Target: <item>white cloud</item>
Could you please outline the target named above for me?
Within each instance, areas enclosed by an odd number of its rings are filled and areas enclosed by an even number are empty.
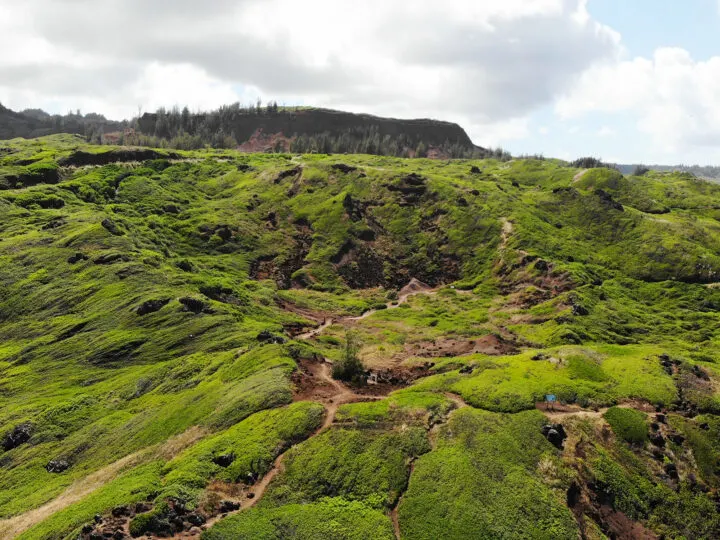
[[[720,56],[704,61],[695,61],[687,51],[677,48],[658,48],[652,59],[637,58],[599,66],[588,70],[557,104],[556,111],[564,118],[578,118],[589,113],[605,112],[626,114],[635,117],[638,129],[643,133],[648,134],[663,151],[680,156],[689,149],[701,147],[712,148],[716,155],[720,141]]]
[[[206,0],[201,3],[191,0],[65,0],[29,0],[0,6],[0,100],[17,108],[52,102],[63,109],[80,107],[118,116],[135,113],[139,101],[147,108],[183,102],[205,108],[255,94],[281,101],[307,103],[386,115],[442,118],[461,122],[481,142],[492,144],[528,136],[527,116],[537,109],[548,105],[590,65],[617,57],[621,48],[618,34],[589,17],[584,0],[453,0],[440,3],[434,0],[366,0],[362,2],[331,0]]]
[[[598,130],[597,135],[601,137],[608,137],[616,135],[616,130],[608,126],[603,126]]]

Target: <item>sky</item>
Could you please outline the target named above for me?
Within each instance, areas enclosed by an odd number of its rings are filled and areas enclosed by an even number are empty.
[[[52,113],[97,112],[114,119],[129,118],[143,112],[176,105],[202,111],[225,104],[275,100],[281,103],[319,106],[403,118],[435,118],[460,123],[478,145],[503,148],[515,154],[535,154],[566,159],[590,155],[617,163],[720,164],[720,0],[401,0],[118,0],[0,0],[0,103],[13,109],[40,108]]]

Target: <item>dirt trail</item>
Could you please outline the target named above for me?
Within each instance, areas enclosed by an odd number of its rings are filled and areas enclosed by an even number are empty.
[[[56,513],[79,501],[112,480],[122,471],[146,461],[150,457],[155,455],[170,459],[206,435],[206,431],[198,426],[193,426],[183,433],[169,440],[154,451],[150,449],[144,449],[129,455],[81,479],[77,480],[62,493],[53,500],[42,506],[6,520],[0,521],[0,538],[13,538]]]
[[[401,535],[399,517],[399,506],[409,485],[410,480],[415,469],[415,458],[410,463],[410,469],[408,477],[408,482],[404,490],[399,496],[397,501],[390,511],[390,516],[393,526],[395,536],[397,540],[401,540]],[[447,392],[443,394],[456,405],[455,410],[469,406],[462,397],[453,393]],[[446,422],[442,422],[431,427],[428,431],[430,441],[433,448],[435,447],[435,442],[438,430]]]
[[[548,409],[546,402],[538,402],[535,407],[544,414],[551,420],[561,420],[569,418],[589,418],[600,419],[608,411],[610,407],[604,407],[596,410],[592,409],[584,409],[578,406],[570,405],[555,404],[553,408]],[[646,403],[642,403],[635,401],[627,401],[629,402],[620,403],[615,406],[619,408],[633,409],[646,414],[650,414],[654,412],[654,407]]]
[[[314,396],[314,400],[323,404],[326,410],[325,421],[307,440],[317,436],[330,428],[334,422],[338,408],[343,404],[378,400],[387,397],[382,396],[358,394],[332,377],[332,368],[330,363],[326,361],[320,364],[314,364],[318,367],[312,370],[314,375],[322,381],[321,387],[331,392],[319,392]],[[282,470],[284,458],[289,448],[276,457],[271,469],[258,482],[248,489],[242,497],[235,499],[241,506],[238,511],[212,517],[203,525],[206,529],[228,516],[242,511],[255,505],[263,497],[272,481]],[[195,538],[193,534],[185,532],[177,535],[172,538]]]
[[[572,182],[572,183],[576,183],[577,182],[587,173],[589,169],[584,169],[576,174],[573,179]]]
[[[501,240],[499,248],[501,250],[505,250],[510,237],[512,235],[514,228],[513,223],[506,218],[502,218],[501,221],[502,221]]]
[[[391,301],[386,304],[386,309],[395,309],[407,302],[410,297],[421,294],[432,295],[436,294],[439,288],[434,288],[414,278],[400,290],[396,301]],[[307,332],[297,335],[296,338],[304,340],[311,339],[315,337],[334,324],[341,324],[344,322],[356,322],[368,318],[379,311],[375,309],[371,309],[364,312],[359,316],[352,317],[326,318],[321,325]]]

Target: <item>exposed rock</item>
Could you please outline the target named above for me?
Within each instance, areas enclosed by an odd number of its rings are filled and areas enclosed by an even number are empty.
[[[196,270],[195,269],[191,262],[186,260],[181,260],[176,263],[176,266],[180,269],[186,272],[193,272]]]
[[[606,207],[620,211],[624,211],[623,205],[614,200],[610,194],[605,191],[601,189],[596,189],[594,194],[599,197],[601,201]]]
[[[267,330],[264,330],[257,335],[256,339],[261,342],[264,343],[285,344],[286,340],[283,336],[278,336]]]
[[[673,463],[669,463],[665,464],[664,469],[666,473],[670,478],[674,479],[678,479],[679,477],[676,465]]]
[[[87,152],[80,150],[75,151],[69,156],[58,160],[59,166],[81,166],[94,165],[92,166],[106,165],[111,163],[126,162],[145,161],[157,159],[179,159],[180,155],[173,152],[159,152],[149,149],[129,149],[125,148],[96,153]]]
[[[470,173],[473,174],[481,174],[481,171],[479,167],[475,166],[471,166]]]
[[[207,308],[206,303],[198,299],[190,297],[182,297],[184,298],[179,298],[179,302],[184,306],[184,310],[187,311],[198,314],[206,310]]]
[[[222,513],[227,513],[236,511],[240,509],[241,504],[233,501],[225,500],[220,503],[219,511]]]
[[[650,434],[650,440],[653,445],[660,447],[664,447],[666,443],[666,442],[663,436],[659,433],[652,433],[654,434]]]
[[[10,432],[6,433],[3,439],[2,446],[5,451],[8,451],[17,447],[29,441],[32,434],[33,428],[32,423],[24,423],[13,428]]]
[[[298,166],[291,169],[279,173],[274,182],[276,184],[287,178],[293,177],[302,174],[302,167]]]
[[[66,460],[62,459],[55,460],[51,460],[45,467],[48,472],[53,473],[61,473],[68,469],[70,465]]]
[[[336,164],[331,165],[331,169],[342,172],[342,173],[346,174],[357,171],[357,167],[340,163]]]
[[[655,417],[656,421],[661,424],[665,424],[666,422],[666,415],[661,413],[659,413],[655,415]]]
[[[79,252],[77,252],[69,257],[66,261],[70,264],[76,264],[77,262],[84,261],[89,259],[89,257],[83,253]]]
[[[562,450],[564,441],[567,437],[567,435],[562,424],[550,424],[543,426],[541,431],[548,441],[552,444],[557,448]]]
[[[186,519],[191,525],[201,527],[204,523],[205,525],[206,520],[203,516],[199,514],[194,513],[192,514],[187,514]]]
[[[131,516],[132,512],[129,506],[125,505],[121,505],[123,506],[118,506],[114,507],[111,511],[111,515],[114,517]]]
[[[213,463],[221,467],[226,468],[230,466],[234,462],[235,458],[234,453],[227,453],[217,456],[212,459]]]
[[[684,436],[678,433],[673,433],[667,436],[674,444],[678,445],[682,445],[685,440]]]
[[[127,262],[130,260],[128,256],[120,253],[110,253],[108,254],[104,254],[100,256],[93,260],[93,264],[102,265],[111,264],[119,261],[123,262]]]
[[[158,299],[148,300],[144,302],[136,309],[136,313],[141,316],[159,311],[161,309],[170,302],[170,298],[164,299]]]
[[[52,230],[60,227],[66,224],[67,223],[65,219],[63,218],[55,218],[50,221],[44,225],[42,226],[42,230]]]
[[[163,210],[165,213],[172,214],[178,214],[182,211],[181,210],[177,205],[173,204],[168,204],[164,206],[163,205]]]
[[[109,218],[105,218],[101,223],[104,228],[113,235],[120,236],[124,234],[124,233],[117,225],[114,221]]]

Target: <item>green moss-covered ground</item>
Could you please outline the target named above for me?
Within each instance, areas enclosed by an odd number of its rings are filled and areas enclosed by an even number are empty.
[[[393,511],[403,538],[561,538],[614,533],[588,509],[569,508],[566,494],[573,484],[601,486],[612,495],[602,503],[649,530],[675,538],[713,538],[718,530],[714,490],[718,488],[720,389],[720,186],[678,172],[625,176],[609,169],[578,170],[556,160],[410,160],[376,156],[250,155],[229,151],[157,152],[152,160],[134,159],[133,150],[89,146],[76,136],[62,135],[0,143],[0,438],[25,425],[29,439],[0,450],[0,528],[61,496],[70,486],[132,454],[135,458],[80,500],[33,520],[24,538],[75,538],[83,524],[123,503],[177,501],[201,510],[211,482],[240,486],[249,475],[263,476],[283,454],[283,467],[258,505],[222,520],[204,535],[208,538],[393,538]],[[402,375],[388,398],[340,406],[333,427],[316,434],[326,411],[311,394],[296,404],[298,365],[314,358],[340,359],[348,328],[362,341],[361,358],[368,368]],[[590,412],[623,404],[581,422],[563,418],[570,438],[561,452],[540,434],[546,418],[534,409],[547,393]],[[433,288],[393,309],[383,309],[413,277]],[[161,450],[191,429],[204,435],[181,450]],[[305,340],[293,336],[330,318],[334,321],[322,333]],[[211,460],[232,451],[233,466],[220,468]],[[67,462],[67,470],[53,474],[45,468],[51,460]],[[579,439],[590,445],[582,458],[573,453]],[[669,418],[656,429],[655,407]],[[470,406],[454,411],[460,398]]]

